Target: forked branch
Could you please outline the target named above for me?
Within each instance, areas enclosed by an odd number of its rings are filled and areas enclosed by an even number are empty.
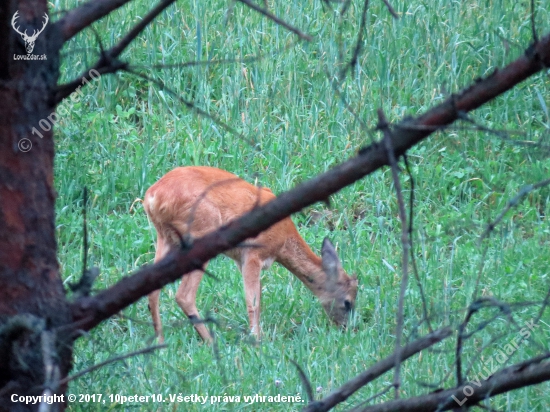
[[[96,70],[102,75],[108,73],[112,73],[125,68],[127,64],[118,60],[119,56],[138,35],[163,11],[169,6],[177,0],[161,0],[154,8],[150,10],[148,14],[125,35],[117,44],[107,51],[103,51],[101,56],[97,63],[91,68],[87,69],[83,74],[66,84],[60,85],[55,96],[55,103],[58,103],[68,96],[79,87],[83,84],[83,79],[89,80],[89,74],[92,70]]]
[[[462,385],[457,388],[433,392],[425,395],[406,399],[401,399],[358,409],[357,412],[430,412],[460,409],[459,407],[473,406],[488,398],[520,388],[550,380],[550,362],[544,362],[550,355],[549,353],[528,361],[519,363],[501,370],[482,382],[478,382]]]
[[[104,51],[94,66],[89,68],[82,74],[68,83],[59,86],[55,98],[56,105],[67,97],[83,84],[83,80],[89,80],[89,74],[91,70],[95,70],[101,74],[115,73],[128,67],[127,63],[121,61],[117,58],[139,34],[148,25],[165,9],[177,0],[162,0],[114,46],[108,50]],[[56,23],[63,36],[65,42],[88,26],[131,0],[100,0],[86,3],[72,10]],[[254,10],[259,12],[279,25],[298,35],[302,39],[308,41],[313,40],[310,36],[264,9],[249,0],[238,0]]]
[[[364,386],[373,381],[394,367],[398,358],[401,361],[405,360],[425,349],[434,345],[440,342],[452,334],[452,328],[446,328],[440,329],[405,346],[396,350],[388,357],[378,362],[365,371],[349,381],[320,401],[309,404],[302,412],[323,412],[329,410],[339,403],[343,402],[359,389]]]

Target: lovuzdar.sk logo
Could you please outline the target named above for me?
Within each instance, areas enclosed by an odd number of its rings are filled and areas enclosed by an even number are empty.
[[[35,43],[39,35],[42,33],[49,21],[49,19],[46,13],[44,13],[44,21],[41,29],[38,30],[34,29],[32,35],[27,34],[27,29],[21,32],[20,26],[17,21],[19,11],[16,11],[12,19],[11,23],[14,30],[21,36],[24,41],[27,54],[25,55],[18,55],[14,54],[14,60],[48,60],[45,54],[40,55],[36,55],[32,53],[34,49]]]

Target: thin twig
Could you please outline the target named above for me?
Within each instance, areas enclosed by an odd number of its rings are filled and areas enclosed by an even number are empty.
[[[211,60],[190,61],[190,62],[167,64],[139,65],[129,65],[128,67],[132,69],[141,69],[145,70],[158,69],[165,69],[184,68],[202,66],[210,66],[230,64],[245,64],[258,62],[266,59],[273,58],[279,55],[283,52],[287,51],[296,46],[300,42],[296,40],[275,51],[267,54],[258,53],[257,55],[243,58]]]
[[[86,185],[83,189],[83,205],[82,209],[83,221],[83,259],[82,276],[84,276],[87,270],[88,246],[87,218],[86,214],[87,212],[87,208],[88,194]]]
[[[302,39],[308,41],[312,41],[312,37],[304,33],[297,28],[293,26],[276,16],[268,10],[261,7],[249,0],[237,0],[244,4],[245,4],[252,9],[262,14],[276,23],[299,36]]]
[[[314,397],[312,387],[310,381],[301,366],[296,362],[292,359],[288,359],[296,368],[303,386],[306,392],[308,399],[309,403],[314,401]]]
[[[357,38],[353,53],[348,64],[343,67],[340,73],[339,80],[341,84],[344,80],[348,71],[349,70],[353,70],[358,63],[358,59],[362,49],[363,45],[363,35],[366,30],[366,22],[367,12],[369,4],[369,0],[364,0],[360,24],[357,35]]]
[[[486,229],[482,235],[480,240],[484,240],[495,228],[502,220],[509,210],[519,205],[519,204],[527,195],[533,191],[549,185],[550,185],[550,179],[547,179],[531,185],[525,186],[519,190],[518,194],[513,198],[508,201],[505,207],[497,217],[495,220],[488,224]]]
[[[344,4],[342,6],[339,13],[341,17],[342,16],[346,13],[350,6],[352,1],[350,0],[344,0]],[[327,4],[329,3],[329,0],[326,0]]]
[[[546,301],[527,302],[507,303],[500,302],[492,298],[484,298],[483,307],[498,307],[499,311],[487,321],[481,322],[473,332],[463,334],[463,338],[466,339],[484,329],[495,320],[499,318],[505,310],[502,308],[507,307],[510,314],[507,315],[509,320],[515,327],[516,332],[520,331],[522,327],[511,317],[511,312],[515,309],[522,309],[537,305],[544,305]],[[477,360],[483,356],[483,351],[506,336],[510,334],[510,330],[491,338],[489,342],[485,344],[480,348],[475,350],[478,352],[472,357],[463,375],[467,377],[475,365]],[[455,369],[448,369],[446,373],[435,383],[416,382],[419,386],[434,389],[441,388],[452,373],[456,371]],[[537,348],[544,352],[547,348],[534,342]],[[461,312],[467,312],[467,310],[461,310],[454,313],[456,316]],[[539,321],[538,317],[531,321],[535,324]],[[479,305],[479,302],[475,304]]]
[[[137,24],[114,46],[103,53],[97,63],[83,74],[65,84],[58,86],[55,96],[55,103],[58,103],[68,96],[80,86],[82,85],[84,79],[89,80],[89,74],[91,70],[95,70],[102,74],[115,72],[128,66],[127,64],[118,60],[119,56],[126,48],[156,17],[176,0],[162,0]]]
[[[383,0],[383,1],[388,9],[388,10],[392,16],[396,19],[400,18],[398,14],[389,2],[388,0]]]
[[[490,235],[495,228],[503,219],[508,212],[519,204],[527,195],[533,191],[548,185],[550,185],[550,179],[546,179],[535,184],[525,186],[519,190],[518,194],[508,201],[505,207],[496,218],[496,219],[489,223],[480,238],[479,242],[481,242]],[[471,299],[476,300],[477,298],[478,291],[481,278],[482,270],[485,260],[485,256],[488,249],[488,245],[486,245],[482,256],[473,294]]]
[[[530,2],[530,7],[531,11],[530,15],[532,34],[532,40],[534,44],[538,43],[538,37],[536,29],[536,13],[535,2],[536,1],[532,0]]]
[[[397,198],[399,215],[401,223],[401,239],[403,251],[402,256],[402,278],[398,302],[396,325],[396,340],[395,344],[396,360],[393,383],[395,391],[395,398],[399,398],[400,376],[402,341],[404,322],[404,303],[408,282],[408,263],[410,246],[408,232],[407,218],[399,175],[399,171],[392,143],[392,134],[388,123],[382,109],[378,109],[379,128],[383,131],[384,135],[383,141],[386,149],[390,165]]]
[[[337,389],[321,400],[309,404],[304,408],[303,412],[326,412],[347,399],[358,390],[390,370],[395,366],[397,354],[395,350],[391,355],[381,360]],[[445,327],[405,345],[400,355],[401,360],[403,361],[424,350],[440,342],[451,335],[453,331],[450,327]]]
[[[131,1],[132,0],[90,0],[67,12],[67,14],[60,19],[54,24],[59,27],[59,31],[62,35],[65,42],[70,39],[78,33],[98,20],[120,7]]]
[[[534,321],[535,323],[539,321],[541,319],[544,312],[546,308],[550,303],[550,288],[549,288],[546,295],[542,305],[537,316]]]
[[[109,364],[142,354],[145,354],[160,349],[166,348],[168,346],[166,344],[162,344],[149,347],[136,351],[125,354],[108,359],[83,370],[73,375],[67,377],[59,381],[59,385],[61,386],[84,375],[100,368]]]
[[[534,358],[505,368],[492,375],[490,379],[480,382],[479,388],[476,383],[474,392],[469,396],[464,395],[464,390],[467,385],[445,390],[440,390],[419,396],[391,401],[363,408],[356,412],[430,412],[452,410],[458,409],[457,398],[461,403],[462,408],[470,407],[482,401],[500,394],[524,387],[537,384],[546,380],[550,379],[550,362],[542,362],[550,357],[550,352]]]
[[[491,412],[499,412],[498,410],[481,404],[482,403],[477,403],[475,406],[481,409],[487,410]]]
[[[112,58],[118,57],[139,34],[161,13],[167,8],[177,0],[161,0],[158,4],[147,13],[140,22],[133,27],[117,44],[109,50],[109,57]]]
[[[341,103],[359,124],[362,130],[366,132],[370,139],[373,144],[375,141],[374,136],[375,128],[369,128],[363,120],[359,116],[356,112],[346,100],[344,95],[340,90],[339,84],[337,80],[331,79],[331,75],[325,67],[325,73],[329,82],[332,86],[333,90],[340,99]]]
[[[455,354],[456,370],[456,374],[457,386],[461,386],[463,384],[462,371],[461,369],[462,365],[461,356],[462,350],[462,346],[463,334],[466,327],[470,319],[475,312],[479,310],[479,306],[473,304],[468,307],[468,310],[466,316],[464,320],[460,325],[458,331],[457,341]]]
[[[430,333],[433,332],[428,313],[427,302],[423,287],[420,278],[416,262],[416,258],[413,245],[413,231],[414,209],[415,182],[410,167],[407,154],[403,156],[405,167],[410,180],[411,187],[409,201],[409,227],[408,229],[409,235],[410,255],[413,271],[421,297],[424,319],[427,323],[428,329]]]
[[[359,410],[363,406],[382,396],[393,388],[394,388],[394,384],[391,384],[386,386],[386,388],[357,405],[353,408],[347,411],[348,412],[355,412]]]
[[[256,142],[247,138],[241,133],[240,133],[235,129],[209,113],[198,107],[192,102],[185,99],[175,91],[169,88],[161,81],[141,73],[134,71],[129,68],[125,68],[124,70],[145,80],[147,80],[155,84],[162,90],[173,96],[182,103],[189,109],[199,115],[209,119],[216,124],[228,132],[242,140],[257,150],[261,150]]]
[[[488,348],[497,342],[510,334],[509,330],[494,337],[492,337],[488,343],[483,345],[480,349],[477,349],[477,354],[473,355],[469,363],[468,367],[464,373],[465,378],[470,374],[476,363],[483,355],[484,350]],[[514,321],[510,322],[516,326],[515,331],[516,333],[520,332],[522,328]],[[545,347],[541,345],[537,345],[543,352],[547,350]],[[477,331],[481,330],[485,327],[479,326],[476,330]],[[515,353],[510,354],[508,360],[517,352],[513,352]],[[537,320],[532,320],[533,325],[537,323]],[[500,311],[497,315],[501,315]],[[492,320],[496,319],[496,315]],[[516,343],[521,343],[521,341]]]

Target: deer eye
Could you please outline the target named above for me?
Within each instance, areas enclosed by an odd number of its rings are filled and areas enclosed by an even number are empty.
[[[344,302],[345,308],[347,312],[348,310],[348,312],[352,310],[352,303],[348,300],[346,299]]]

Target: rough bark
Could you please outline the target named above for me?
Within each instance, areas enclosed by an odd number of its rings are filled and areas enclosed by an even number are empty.
[[[47,132],[41,130],[42,138],[32,134],[32,127],[39,128],[39,121],[48,117],[54,110],[51,97],[58,80],[60,39],[49,24],[38,37],[32,53],[36,55],[46,54],[48,60],[17,60],[14,55],[27,55],[23,39],[11,28],[11,20],[15,12],[19,11],[18,23],[32,33],[33,28],[41,29],[44,14],[47,10],[47,1],[12,1],[3,3],[0,13],[1,38],[0,57],[2,63],[0,71],[0,410],[29,410],[38,408],[9,402],[11,394],[40,395],[53,374],[64,377],[71,367],[72,343],[66,341],[64,334],[57,333],[56,329],[72,321],[59,272],[55,235],[54,214],[55,192],[53,182],[54,143],[51,130]],[[52,393],[64,393],[63,388],[49,387]],[[28,143],[33,145],[27,153]]]

